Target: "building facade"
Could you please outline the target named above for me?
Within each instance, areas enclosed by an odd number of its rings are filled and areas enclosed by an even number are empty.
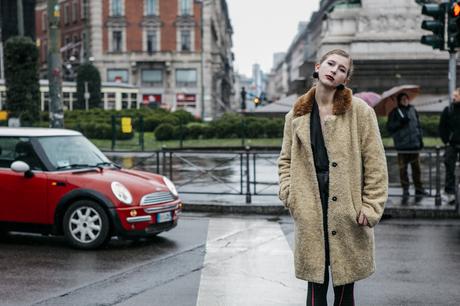
[[[374,91],[380,93],[394,86],[405,84],[415,84],[420,85],[422,94],[432,94],[447,95],[448,87],[448,52],[433,50],[430,46],[422,45],[420,41],[421,36],[430,33],[421,29],[422,20],[430,18],[421,14],[421,6],[414,1],[407,1],[389,0],[385,1],[373,0],[351,0],[347,1],[323,0],[318,11],[313,14],[308,27],[308,41],[305,55],[304,72],[306,76],[311,75],[315,63],[323,53],[330,49],[341,48],[349,52],[354,60],[355,71],[350,86],[355,91]],[[306,86],[311,86],[311,78],[306,78]]]
[[[65,65],[75,70],[75,61],[90,59],[99,70],[103,82],[117,82],[137,86],[140,92],[139,97],[141,103],[145,105],[166,107],[173,110],[181,108],[186,109],[198,117],[213,118],[230,109],[234,98],[233,79],[232,28],[225,0],[61,0],[60,4],[61,16],[61,51]],[[42,29],[37,36],[41,40],[42,64],[46,64],[46,29],[39,26],[42,20],[46,20],[46,1],[39,1],[36,11],[37,29]]]
[[[349,86],[356,92],[365,91],[372,91],[380,93],[395,86],[406,84],[415,84],[421,86],[421,96],[416,99],[423,100],[423,96],[432,97],[448,97],[448,52],[436,50],[420,43],[420,37],[431,33],[421,29],[422,20],[430,18],[421,14],[421,6],[414,0],[401,1],[397,0],[382,1],[378,0],[321,0],[319,10],[313,13],[304,31],[300,31],[289,47],[283,63],[279,63],[272,70],[274,85],[269,86],[274,92],[289,94],[301,94],[313,85],[312,75],[315,63],[319,61],[321,55],[331,49],[340,48],[350,53],[354,61],[354,72]],[[299,66],[299,55],[303,52],[303,58]],[[457,81],[460,75],[457,67]]]

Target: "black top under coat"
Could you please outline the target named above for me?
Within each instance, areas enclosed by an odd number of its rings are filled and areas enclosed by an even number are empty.
[[[325,145],[321,124],[319,109],[316,100],[314,100],[312,111],[311,113],[310,128],[311,145],[313,153],[316,172],[318,173],[323,172],[327,172],[329,169],[329,161],[327,151]]]

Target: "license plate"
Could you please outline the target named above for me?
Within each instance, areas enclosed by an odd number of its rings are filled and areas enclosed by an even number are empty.
[[[161,213],[158,213],[157,216],[157,223],[167,222],[172,220],[172,216],[171,212],[165,212]]]

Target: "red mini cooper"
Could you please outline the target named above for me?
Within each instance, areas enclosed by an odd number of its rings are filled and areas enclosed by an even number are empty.
[[[138,237],[153,236],[176,226],[182,205],[174,184],[166,177],[146,172],[124,169],[113,163],[96,147],[79,132],[61,129],[17,128],[0,128],[0,231],[21,231],[60,235],[64,235],[72,246],[84,249],[92,249],[101,246],[113,236]]]

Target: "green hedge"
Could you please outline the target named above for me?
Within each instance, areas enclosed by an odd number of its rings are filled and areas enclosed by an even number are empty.
[[[83,110],[65,111],[65,127],[78,130],[88,137],[99,139],[111,139],[111,115],[131,116],[134,130],[139,130],[139,116],[143,116],[144,126],[144,131],[149,132],[154,131],[158,140],[187,139],[234,138],[281,138],[283,135],[284,119],[278,118],[244,117],[238,114],[229,113],[225,114],[220,118],[208,123],[201,122],[185,111],[170,112],[162,109],[136,109],[117,111],[105,111],[101,109],[92,109],[87,112]],[[420,120],[425,137],[438,137],[439,115],[429,115],[421,114]],[[387,117],[378,117],[378,122],[382,137],[390,137],[386,129]],[[46,126],[49,114],[43,111],[40,116],[44,127]],[[130,139],[134,134],[122,134],[118,131],[117,139]],[[162,126],[160,135],[157,135],[157,129]],[[120,130],[118,121],[118,130]],[[170,127],[164,128],[165,125]]]
[[[66,111],[64,117],[65,128],[81,131],[84,135],[90,138],[101,139],[112,139],[112,115],[117,115],[117,139],[130,139],[134,136],[134,132],[129,134],[121,133],[120,122],[119,117],[131,117],[134,131],[140,131],[139,117],[143,117],[145,132],[152,132],[160,125],[164,123],[174,126],[179,126],[181,121],[186,123],[197,120],[190,114],[185,114],[185,111],[177,111],[172,113],[163,109],[127,109],[118,111],[114,110],[106,110],[95,108],[88,111],[82,110],[78,110]],[[48,125],[49,116],[47,112],[40,113],[41,125],[46,126]],[[175,132],[172,137],[177,139],[181,133]],[[187,128],[184,128],[184,134]]]
[[[175,130],[174,126],[168,123],[162,123],[154,131],[156,139],[160,141],[174,139],[175,134]]]
[[[161,140],[184,139],[203,139],[218,138],[222,139],[229,138],[278,138],[282,137],[284,124],[284,120],[277,118],[243,117],[237,114],[226,113],[220,118],[209,123],[191,122],[187,124],[167,124],[173,126],[173,131],[168,127],[166,133],[163,129],[162,123],[161,135],[157,135],[157,130],[155,130],[156,139]]]

